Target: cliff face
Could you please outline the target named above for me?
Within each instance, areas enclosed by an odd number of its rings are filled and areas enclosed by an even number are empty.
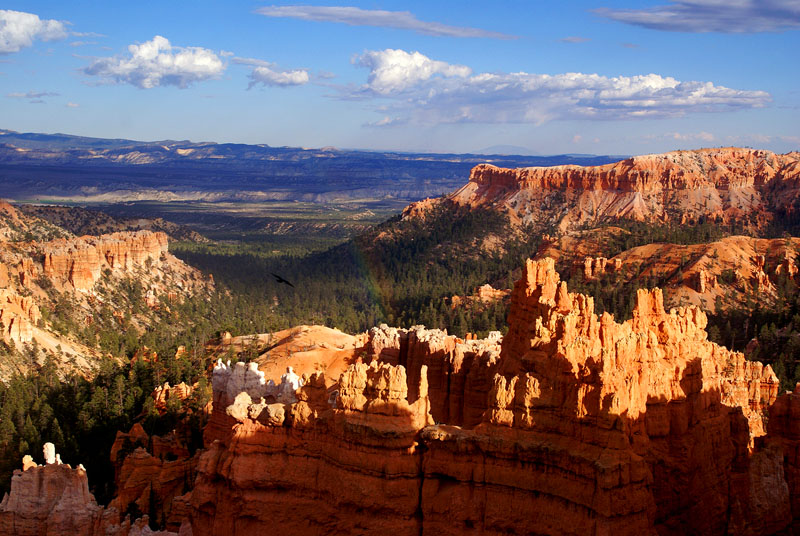
[[[148,525],[148,517],[144,516],[132,523],[127,517],[120,523],[118,511],[112,507],[105,509],[97,504],[94,497],[89,491],[87,475],[82,465],[74,469],[69,465],[62,463],[51,442],[44,445],[45,457],[45,466],[36,465],[30,456],[24,456],[22,470],[16,470],[12,478],[10,494],[6,494],[0,504],[0,533],[18,536],[60,536],[64,535],[87,536],[177,536],[175,532],[152,532]]]
[[[159,264],[162,254],[166,253],[168,241],[166,234],[161,232],[139,231],[116,233],[94,237],[87,236],[74,239],[58,239],[42,245],[43,256],[43,273],[58,288],[68,285],[77,290],[89,290],[100,277],[104,268],[128,271],[137,266],[144,267],[146,263]]]
[[[761,225],[778,213],[795,212],[794,202],[797,197],[800,177],[800,153],[776,154],[766,151],[737,148],[722,148],[639,156],[611,164],[587,167],[570,165],[564,166],[506,169],[483,163],[472,169],[469,183],[445,198],[460,205],[496,207],[508,213],[514,221],[542,226],[553,225],[562,231],[586,224],[619,219],[681,223],[706,218],[727,221],[750,214],[753,225]],[[425,212],[425,204],[412,204],[404,213],[406,217]]]
[[[795,436],[788,418],[774,417],[766,433],[767,412],[793,416],[793,401],[777,402],[778,380],[770,369],[705,340],[706,316],[696,306],[665,312],[660,290],[640,291],[633,318],[619,324],[609,315],[595,316],[591,297],[569,293],[550,260],[528,261],[513,291],[508,335],[481,341],[462,341],[437,330],[380,328],[371,330],[366,348],[371,365],[355,362],[341,376],[331,397],[321,373],[301,379],[294,398],[271,403],[263,398],[263,373],[239,363],[232,370],[219,364],[214,373],[214,414],[206,431],[208,449],[201,457],[188,513],[194,534],[246,534],[278,522],[286,534],[370,533],[505,534],[550,533],[579,534],[769,534],[791,523],[796,489]]]
[[[386,364],[369,366],[358,363],[350,366],[340,379],[337,408],[330,409],[321,377],[311,377],[298,392],[298,402],[290,405],[253,403],[245,391],[226,410],[234,423],[220,440],[214,441],[200,459],[197,478],[190,502],[193,535],[198,536],[220,534],[253,534],[279,525],[282,534],[418,533],[419,526],[417,516],[421,456],[417,436],[420,429],[433,423],[430,416],[423,368],[416,403],[407,402],[407,377],[403,368]],[[224,374],[224,368],[215,374],[215,399],[235,376]],[[215,403],[215,413],[222,411]]]
[[[77,237],[44,221],[18,211],[11,205],[0,203],[0,335],[6,343],[25,344],[36,342],[39,350],[53,356],[65,370],[89,373],[99,357],[99,352],[79,342],[78,333],[64,334],[52,329],[50,323],[42,320],[41,308],[55,311],[58,300],[64,297],[73,305],[67,311],[62,307],[58,314],[70,316],[73,325],[91,324],[99,320],[114,325],[115,319],[98,317],[110,305],[114,308],[116,320],[123,321],[127,309],[131,311],[130,324],[123,328],[144,329],[142,315],[137,316],[132,301],[138,293],[130,293],[127,284],[132,281],[141,286],[144,304],[151,309],[168,309],[168,304],[205,291],[213,286],[213,282],[168,253],[167,235],[161,232],[141,231]],[[30,365],[12,357],[0,363],[0,380]]]

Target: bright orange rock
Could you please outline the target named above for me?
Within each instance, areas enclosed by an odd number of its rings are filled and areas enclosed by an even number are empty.
[[[438,330],[381,328],[371,330],[367,347],[369,363],[350,364],[337,385],[335,407],[326,406],[320,376],[297,391],[298,402],[281,406],[251,399],[246,390],[246,366],[230,369],[219,364],[214,380],[215,413],[215,437],[201,459],[188,513],[195,535],[252,533],[277,524],[285,534],[377,532],[402,534],[523,533],[597,534],[772,533],[789,525],[793,500],[784,467],[784,444],[765,432],[765,415],[777,398],[778,380],[770,369],[706,340],[706,317],[696,306],[665,312],[660,290],[639,291],[634,317],[619,324],[611,315],[595,316],[591,297],[570,293],[549,260],[529,261],[513,291],[508,333],[497,356],[498,341],[461,341]]]

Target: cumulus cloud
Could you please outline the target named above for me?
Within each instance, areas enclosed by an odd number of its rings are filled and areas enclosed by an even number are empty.
[[[390,50],[370,51],[355,60],[357,64],[370,70],[367,83],[346,93],[344,97],[368,97],[386,99],[390,104],[381,109],[403,119],[424,123],[480,122],[485,123],[541,123],[558,119],[614,120],[623,119],[675,117],[692,112],[718,112],[760,107],[770,101],[770,95],[763,91],[737,90],[700,81],[683,81],[655,74],[612,77],[584,73],[540,74],[522,72],[510,73],[472,73],[469,67],[433,60],[420,53]]]
[[[438,75],[445,78],[453,77],[462,78],[468,77],[472,72],[470,68],[462,65],[452,65],[442,61],[433,60],[418,52],[408,52],[397,49],[388,49],[381,51],[368,51],[353,61],[360,66],[368,68],[370,72],[368,79],[368,89],[381,94],[389,94],[409,89]]]
[[[286,87],[303,85],[309,82],[310,78],[307,69],[298,69],[284,70],[279,68],[273,63],[262,60],[247,58],[239,58],[233,58],[234,63],[254,66],[249,76],[251,80],[248,89],[260,84],[265,86],[280,87]]]
[[[451,37],[474,38],[515,39],[515,36],[475,28],[451,26],[436,22],[428,22],[417,19],[415,15],[407,11],[368,10],[349,6],[308,6],[294,5],[292,6],[270,6],[257,9],[256,13],[270,17],[283,18],[292,18],[309,21],[342,23],[353,26],[371,26],[409,30],[426,35]]]
[[[64,23],[56,20],[43,20],[37,15],[30,13],[8,10],[0,10],[0,54],[7,54],[17,52],[23,48],[31,46],[35,40],[48,41],[57,40],[66,38],[68,34]]]
[[[65,106],[69,108],[78,108],[80,105],[77,103],[71,102],[67,102]]]
[[[171,45],[168,39],[157,35],[152,40],[139,44],[128,45],[129,54],[95,59],[92,63],[83,70],[86,74],[99,77],[105,81],[113,83],[127,83],[143,89],[172,85],[185,89],[193,83],[219,77],[226,67],[218,55],[211,50],[199,47],[180,47]]]
[[[741,33],[771,32],[800,29],[800,4],[795,0],[675,0],[670,4],[644,9],[619,9],[601,8],[593,11],[601,16],[625,23],[658,30],[700,33],[708,32]]]

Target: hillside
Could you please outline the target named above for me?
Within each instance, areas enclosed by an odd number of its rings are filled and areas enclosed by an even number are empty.
[[[0,232],[5,239],[0,243],[0,317],[2,324],[3,355],[0,361],[0,379],[7,380],[14,372],[24,372],[42,365],[48,359],[53,359],[63,375],[73,372],[91,375],[108,355],[119,359],[120,341],[137,337],[155,323],[156,319],[170,314],[170,308],[196,295],[206,294],[214,285],[198,272],[168,253],[168,238],[163,232],[129,231],[78,237],[67,230],[20,211],[4,202]]]

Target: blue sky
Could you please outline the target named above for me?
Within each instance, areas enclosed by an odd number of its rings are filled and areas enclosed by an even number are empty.
[[[572,153],[634,154],[723,145],[743,145],[783,152],[800,149],[800,78],[797,55],[800,46],[800,0],[723,0],[568,2],[513,1],[367,2],[40,2],[28,0],[0,4],[0,128],[146,140],[168,139],[414,151],[467,152],[498,145],[519,146],[539,154]]]

